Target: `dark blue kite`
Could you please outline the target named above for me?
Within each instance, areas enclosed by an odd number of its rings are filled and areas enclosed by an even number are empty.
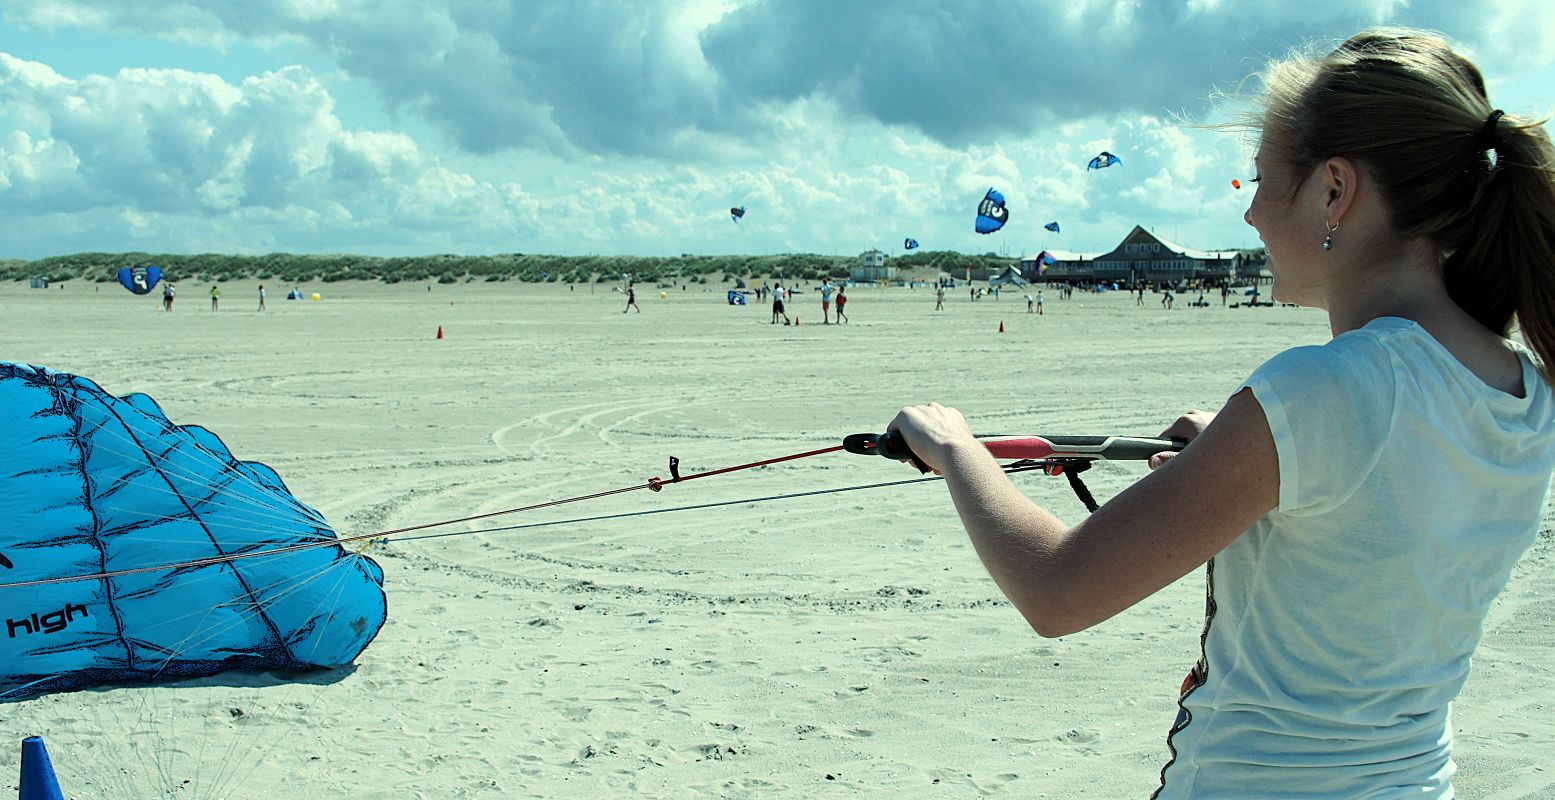
[[[174,425],[147,395],[114,397],[87,379],[32,366],[0,362],[0,407],[9,438],[0,456],[0,628],[0,702],[99,685],[214,674],[229,669],[294,670],[343,666],[355,659],[375,636],[387,616],[381,569],[371,558],[346,552],[322,515],[293,496],[276,472],[261,464],[237,460],[216,435],[200,427]]]
[[[737,224],[742,217],[746,214],[746,208],[743,204],[738,206],[730,208],[729,212],[731,216],[731,220]]]
[[[1052,221],[1044,225],[1045,229],[1051,232],[1060,233],[1061,231],[1059,222],[1055,221]]]
[[[1122,163],[1120,158],[1106,151],[1103,151],[1098,155],[1089,161],[1087,168],[1088,171],[1106,168]]]
[[[994,188],[990,188],[978,206],[975,227],[976,232],[980,234],[988,234],[996,231],[1003,227],[1008,220],[1009,213],[1006,208],[1004,196]]]
[[[120,268],[117,273],[118,282],[133,293],[142,295],[150,292],[162,278],[163,272],[161,267],[153,265],[137,265],[132,267]]]
[[[909,250],[919,248],[919,242],[912,238],[905,238],[903,248]]]

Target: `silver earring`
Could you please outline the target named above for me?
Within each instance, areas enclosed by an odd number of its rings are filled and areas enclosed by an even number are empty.
[[[1322,243],[1321,247],[1325,251],[1331,250],[1332,246],[1332,233],[1337,230],[1339,226],[1336,224],[1331,226],[1325,219],[1325,227],[1327,231],[1327,235]]]

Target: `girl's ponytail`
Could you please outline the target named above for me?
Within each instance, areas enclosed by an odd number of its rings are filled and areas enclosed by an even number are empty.
[[[1476,153],[1476,168],[1487,172],[1476,195],[1458,246],[1446,260],[1444,278],[1452,299],[1488,328],[1507,336],[1514,321],[1525,339],[1542,361],[1547,376],[1555,369],[1555,149],[1541,124],[1506,115],[1494,120],[1490,136],[1476,137],[1475,147],[1489,144],[1490,159]]]

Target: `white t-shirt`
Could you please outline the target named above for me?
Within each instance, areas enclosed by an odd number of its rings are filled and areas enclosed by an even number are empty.
[[[828,283],[825,283],[820,287],[822,303],[829,303],[834,289],[832,285]]]
[[[1555,398],[1525,349],[1520,348],[1525,398],[1514,397],[1486,385],[1416,323],[1384,317],[1320,346],[1295,348],[1270,359],[1246,381],[1266,414],[1279,457],[1279,505],[1210,562],[1202,684],[1188,692],[1170,742],[1174,758],[1163,770],[1159,799],[1453,798],[1450,704],[1464,684],[1489,606],[1505,586],[1514,564],[1536,538],[1555,466]]]
[[[780,302],[784,301],[786,294],[786,290],[780,286],[774,289],[773,297],[775,301]]]

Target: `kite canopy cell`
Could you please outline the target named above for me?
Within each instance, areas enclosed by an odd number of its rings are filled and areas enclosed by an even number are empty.
[[[90,380],[37,367],[0,362],[0,403],[9,437],[0,457],[0,626],[0,702],[98,685],[208,675],[231,669],[306,669],[344,666],[354,660],[375,636],[387,615],[381,568],[369,558],[345,552],[322,515],[293,496],[276,472],[261,464],[237,460],[216,435],[200,427],[174,425],[147,395],[111,396]]]
[[[1009,215],[1005,205],[1005,198],[996,188],[990,188],[978,206],[975,227],[976,233],[987,234],[995,232],[1004,226],[1008,220]]]
[[[1107,151],[1103,151],[1088,162],[1087,171],[1107,168],[1115,165],[1122,164],[1121,159]]]
[[[1061,232],[1061,228],[1059,222],[1055,221],[1044,224],[1044,228],[1050,232],[1059,233]]]
[[[731,216],[731,221],[738,223],[745,214],[746,212],[746,208],[743,204],[741,205],[730,208],[729,212]]]
[[[903,247],[907,250],[915,249],[919,247],[919,241],[909,237],[904,239]]]
[[[120,268],[117,273],[118,282],[128,290],[136,294],[148,294],[162,278],[163,271],[161,267],[153,265],[137,265],[132,267]]]

